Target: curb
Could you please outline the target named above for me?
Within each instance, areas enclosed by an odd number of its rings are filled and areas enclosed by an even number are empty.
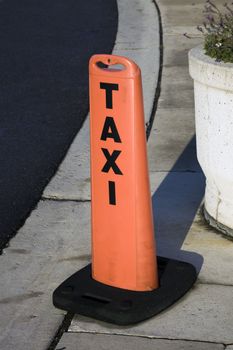
[[[155,2],[136,0],[131,1],[130,5],[123,0],[118,0],[119,19],[117,36],[115,45],[113,50],[113,54],[129,57],[137,63],[141,69],[142,73],[142,80],[144,96],[144,100],[145,120],[147,128],[147,135],[148,137],[152,124],[160,91],[161,69],[161,65],[162,61],[160,49],[162,45],[161,38],[161,21],[158,7]],[[88,115],[83,126],[74,140],[65,158],[61,164],[57,172],[45,189],[41,199],[59,200],[90,201],[89,152],[89,120]]]

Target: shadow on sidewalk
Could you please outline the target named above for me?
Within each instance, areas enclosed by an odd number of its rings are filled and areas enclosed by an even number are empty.
[[[204,195],[205,178],[197,161],[196,154],[196,141],[194,136],[191,140],[170,171],[164,179],[152,197],[157,247],[158,255],[172,258],[192,263],[196,268],[199,273],[203,263],[203,257],[196,253],[182,250],[182,245],[191,226]]]

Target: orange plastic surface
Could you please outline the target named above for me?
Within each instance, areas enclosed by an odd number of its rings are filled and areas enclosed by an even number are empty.
[[[89,61],[90,95],[90,122],[91,144],[91,182],[92,204],[92,276],[95,280],[114,287],[137,291],[149,291],[158,287],[157,265],[151,200],[148,173],[146,142],[140,69],[134,62],[124,57],[109,55],[94,55]],[[123,69],[119,70],[100,68],[98,61],[108,65],[121,64]]]

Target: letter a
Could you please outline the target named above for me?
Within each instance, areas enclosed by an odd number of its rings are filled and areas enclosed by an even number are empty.
[[[107,138],[111,138],[117,143],[121,143],[121,140],[115,123],[113,118],[111,117],[106,117],[103,129],[102,131],[101,140],[106,141]]]

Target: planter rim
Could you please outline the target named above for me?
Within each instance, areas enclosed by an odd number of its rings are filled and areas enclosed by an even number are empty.
[[[233,91],[233,63],[216,62],[216,60],[210,57],[204,53],[203,45],[200,45],[191,49],[188,54],[189,60],[189,71],[190,75],[194,80],[206,85],[225,90]]]

